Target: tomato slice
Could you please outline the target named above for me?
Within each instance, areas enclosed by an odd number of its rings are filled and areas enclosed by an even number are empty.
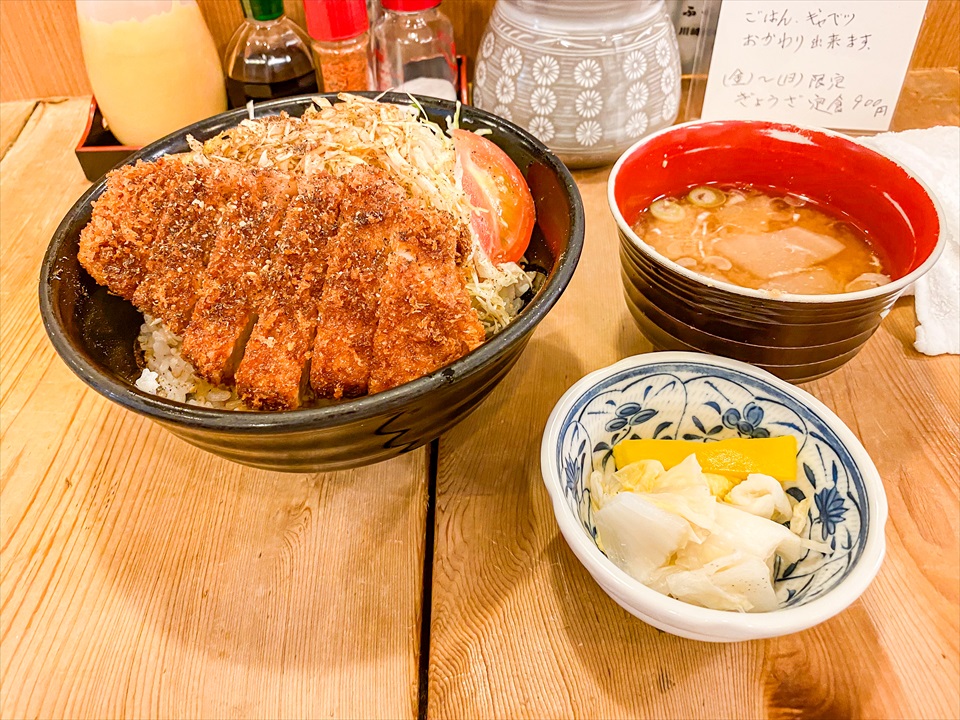
[[[484,250],[493,263],[516,262],[523,256],[529,244],[535,221],[534,201],[526,182],[519,169],[504,151],[486,138],[466,130],[456,129],[452,134],[457,155],[463,171],[462,185],[474,207],[471,222]]]

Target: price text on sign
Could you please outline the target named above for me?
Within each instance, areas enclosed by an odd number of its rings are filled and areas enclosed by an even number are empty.
[[[819,2],[804,0],[739,0],[722,3],[702,114],[703,119],[752,119],[778,121],[843,129],[884,131],[888,129],[921,25],[927,0],[823,0]]]

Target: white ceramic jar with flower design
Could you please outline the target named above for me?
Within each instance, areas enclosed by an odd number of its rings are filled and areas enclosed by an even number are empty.
[[[610,163],[638,139],[676,121],[680,97],[680,60],[675,31],[660,0],[498,0],[481,43],[475,70],[473,104],[529,129],[571,167],[587,167]]]

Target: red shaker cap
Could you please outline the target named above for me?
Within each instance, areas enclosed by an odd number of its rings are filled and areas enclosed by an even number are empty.
[[[401,12],[415,12],[434,8],[440,5],[442,0],[381,0],[381,6],[386,10]]]
[[[307,29],[309,34],[313,39],[323,41],[337,41],[356,37],[369,29],[369,22],[365,0],[303,0]]]

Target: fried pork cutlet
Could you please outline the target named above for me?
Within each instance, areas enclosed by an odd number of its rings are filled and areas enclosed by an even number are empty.
[[[81,263],[95,280],[115,294],[130,301],[147,270],[146,262],[155,238],[162,231],[161,218],[170,201],[169,189],[180,182],[186,165],[179,159],[172,156],[149,163],[141,161],[114,171],[108,175],[105,191],[95,203],[91,220],[81,233],[78,257]]]
[[[162,318],[174,333],[182,334],[189,323],[222,222],[237,223],[242,219],[236,211],[236,204],[229,205],[233,195],[240,186],[239,175],[247,170],[238,164],[218,163],[212,166],[186,164],[179,178],[168,187],[168,205],[160,219],[159,227],[145,263],[146,272],[133,296],[133,304],[146,313]],[[233,214],[227,210],[234,207]]]
[[[174,157],[114,170],[80,240],[80,260],[94,278],[145,312],[158,317],[174,332],[183,334],[181,352],[200,376],[219,386],[236,379],[238,393],[252,409],[290,409],[300,406],[308,380],[317,397],[341,398],[383,391],[427,374],[461,357],[484,341],[484,330],[470,304],[459,265],[467,256],[469,236],[450,214],[409,201],[404,190],[378,170],[362,165],[338,179],[326,174],[300,179],[299,185],[286,173],[224,161],[197,165]]]
[[[290,176],[268,169],[246,170],[240,177],[236,195],[227,206],[228,214],[244,218],[235,222],[222,222],[195,308],[183,338],[182,351],[200,376],[215,384],[224,384],[231,381],[241,358],[245,342],[254,325],[264,292],[266,269],[291,196],[295,193],[295,186]]]
[[[388,250],[401,230],[404,220],[400,211],[404,206],[405,194],[401,187],[378,172],[366,166],[359,166],[341,178],[345,186],[338,233],[328,244],[328,264],[320,307],[317,334],[311,361],[310,382],[318,396],[339,398],[360,396],[367,393],[381,279]]]
[[[309,377],[309,358],[314,341],[325,277],[328,239],[337,233],[343,184],[328,174],[319,174],[299,181],[298,194],[288,207],[281,231],[280,240],[272,255],[267,281],[269,294],[261,309],[258,321],[249,339],[236,376],[237,392],[247,405],[256,409],[293,409],[300,405],[301,394]]]
[[[403,228],[393,237],[382,281],[368,390],[371,394],[392,388],[430,373],[454,361],[479,346],[484,341],[484,329],[467,296],[463,277],[456,264],[457,248],[460,232],[449,213],[407,202],[403,210]]]

